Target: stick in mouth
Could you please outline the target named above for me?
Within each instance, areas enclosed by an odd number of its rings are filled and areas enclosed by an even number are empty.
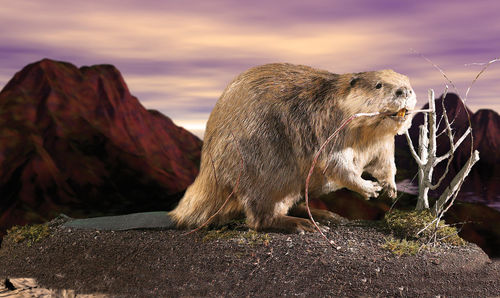
[[[385,114],[394,117],[403,117],[407,115],[412,114],[423,112],[425,113],[428,112],[432,112],[432,110],[428,109],[412,110],[408,110],[405,108],[403,108],[398,111],[399,112],[393,113],[387,113]]]
[[[401,109],[395,113],[390,112],[384,113],[385,115],[393,117],[398,117],[402,118],[407,114],[408,110],[405,108],[403,108]]]

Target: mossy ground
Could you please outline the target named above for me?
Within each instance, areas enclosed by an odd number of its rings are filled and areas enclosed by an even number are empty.
[[[37,225],[15,226],[7,231],[7,237],[10,237],[13,241],[17,243],[21,242],[26,241],[29,247],[35,243],[46,237],[50,234],[49,232],[49,228],[47,224],[41,224]]]
[[[408,240],[404,239],[396,239],[391,237],[386,239],[386,241],[381,247],[390,251],[395,254],[399,256],[406,255],[416,255],[419,251],[422,248],[426,246],[422,244],[417,241]]]
[[[244,223],[244,221],[233,221],[225,225],[214,229],[206,230],[206,234],[203,238],[203,241],[213,241],[223,239],[233,239],[237,240],[240,244],[251,244],[249,245],[261,244],[268,245],[271,238],[269,234],[265,233],[260,233],[253,230],[249,230]]]
[[[435,218],[429,210],[415,211],[409,211],[393,210],[385,214],[383,223],[394,235],[401,239],[388,238],[382,247],[389,250],[398,255],[415,255],[420,249],[430,247],[429,244],[433,244],[444,243],[459,246],[465,245],[466,242],[458,236],[457,228],[447,225],[441,220],[436,226]]]

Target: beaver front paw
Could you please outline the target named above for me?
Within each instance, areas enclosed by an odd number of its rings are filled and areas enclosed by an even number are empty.
[[[364,198],[368,200],[373,197],[374,198],[378,197],[380,192],[383,188],[378,182],[367,180],[365,180],[363,184],[363,188],[362,193],[360,193]]]
[[[382,182],[381,185],[387,194],[388,197],[392,199],[395,199],[397,196],[397,189],[395,184],[391,182]]]

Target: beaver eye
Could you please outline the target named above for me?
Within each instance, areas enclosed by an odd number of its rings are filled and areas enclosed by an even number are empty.
[[[380,89],[382,87],[382,83],[377,83],[375,87],[376,89]]]

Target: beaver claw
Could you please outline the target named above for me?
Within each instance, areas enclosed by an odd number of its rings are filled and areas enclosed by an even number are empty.
[[[384,188],[377,182],[371,181],[370,180],[366,180],[364,183],[363,187],[363,191],[361,194],[364,198],[368,200],[373,197],[374,198],[375,198],[379,196],[379,192]]]
[[[395,199],[397,196],[397,191],[396,187],[393,183],[387,182],[382,182],[381,185],[386,192],[388,197],[392,199]]]

